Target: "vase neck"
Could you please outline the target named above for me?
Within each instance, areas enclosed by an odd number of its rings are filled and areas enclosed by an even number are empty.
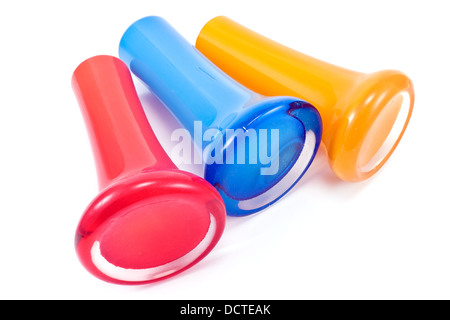
[[[110,56],[98,56],[89,59],[82,63],[74,72],[72,82],[88,131],[95,159],[100,190],[106,187],[113,181],[132,173],[140,172],[143,168],[150,169],[176,168],[159,143],[148,122],[134,87],[130,73],[126,65],[118,59]]]

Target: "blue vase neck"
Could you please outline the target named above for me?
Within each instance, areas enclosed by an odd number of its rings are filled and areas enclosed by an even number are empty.
[[[195,121],[202,121],[203,131],[211,128],[221,128],[228,122],[244,107],[260,96],[241,85],[227,75],[205,57],[189,43],[168,23],[164,19],[157,17],[148,17],[135,22],[125,33],[121,40],[119,52],[121,59],[127,63],[134,74],[142,80],[169,109],[182,125],[193,135]]]

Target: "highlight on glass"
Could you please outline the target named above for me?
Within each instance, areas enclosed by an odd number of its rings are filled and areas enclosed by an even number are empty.
[[[97,170],[100,193],[90,204],[82,216],[76,231],[75,244],[77,254],[81,262],[88,271],[104,281],[120,284],[143,284],[165,279],[180,273],[202,260],[218,242],[224,230],[226,214],[225,206],[218,192],[205,180],[193,174],[178,170],[159,143],[148,122],[136,92],[128,67],[120,59],[110,56],[95,56],[81,63],[73,73],[72,85],[80,106],[90,138]]]
[[[322,123],[318,112],[310,103],[291,96],[262,96],[241,85],[222,71],[189,43],[166,21],[159,17],[151,16],[138,20],[127,29],[120,42],[119,55],[137,77],[143,81],[156,96],[172,113],[189,133],[193,140],[203,154],[204,178],[216,188],[224,200],[229,215],[242,216],[257,212],[276,202],[292,188],[306,172],[315,156],[321,141]]]
[[[248,29],[226,17],[220,16],[209,21],[199,33],[196,43],[196,48],[221,69],[248,88],[265,95],[293,95],[312,103],[320,112],[323,122],[323,142],[326,148],[331,168],[338,177],[346,181],[362,181],[372,176],[384,165],[402,138],[411,116],[414,102],[414,93],[412,81],[402,72],[394,70],[387,70],[366,74],[345,69],[319,60],[284,46]]]

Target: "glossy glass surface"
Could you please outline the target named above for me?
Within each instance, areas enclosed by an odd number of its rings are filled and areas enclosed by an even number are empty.
[[[323,141],[327,150],[330,165],[337,176],[345,181],[360,181],[368,178],[380,169],[392,153],[399,142],[406,128],[411,115],[414,102],[414,94],[412,81],[400,71],[388,70],[367,74],[359,73],[326,63],[286,47],[262,36],[225,17],[216,17],[208,22],[201,31],[196,42],[196,48],[225,72],[244,85],[260,94],[271,95],[293,95],[312,103],[320,112],[323,122]]]
[[[203,152],[205,168],[204,178],[218,189],[224,200],[228,214],[240,216],[257,212],[278,200],[297,182],[308,168],[316,153],[321,139],[321,119],[316,109],[307,102],[288,96],[267,97],[257,94],[238,83],[223,72],[201,54],[161,17],[146,17],[132,24],[125,32],[120,42],[119,56],[130,68],[170,110],[193,138],[196,134],[196,123],[200,123],[200,139],[194,139]],[[274,161],[269,163],[266,158],[257,156],[265,152]],[[251,145],[256,145],[256,158],[251,150]],[[246,143],[239,143],[244,135]],[[270,166],[276,161],[276,168]]]
[[[72,82],[90,137],[98,174],[100,193],[88,207],[81,218],[76,232],[75,245],[78,257],[87,270],[102,280],[122,284],[140,284],[161,280],[179,273],[197,263],[209,253],[219,240],[224,230],[226,213],[224,204],[218,192],[205,180],[192,174],[178,170],[160,145],[148,122],[137,95],[128,67],[120,59],[109,56],[96,56],[81,63],[73,74]]]

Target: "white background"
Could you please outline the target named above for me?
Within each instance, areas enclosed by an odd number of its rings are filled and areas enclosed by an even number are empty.
[[[450,50],[449,43],[450,23],[448,1],[168,1],[2,1],[0,5],[0,299],[446,299],[450,298],[449,122],[450,116]],[[213,252],[190,270],[166,281],[144,286],[122,286],[105,283],[90,275],[79,263],[74,250],[74,231],[83,211],[97,193],[97,182],[92,153],[82,117],[70,84],[72,72],[85,59],[98,54],[117,55],[118,42],[125,29],[136,20],[147,15],[159,15],[165,18],[192,44],[203,25],[216,15],[225,15],[256,31],[306,54],[356,71],[369,72],[391,68],[401,70],[411,77],[415,85],[416,103],[410,124],[398,148],[384,168],[368,181],[357,183],[341,182],[332,175],[322,150],[300,183],[281,201],[261,213],[245,218],[228,218],[225,233]],[[177,125],[174,121],[163,121],[167,113],[138,82],[137,87],[152,126],[167,151],[171,149],[170,134]],[[180,166],[195,173],[199,168]]]

